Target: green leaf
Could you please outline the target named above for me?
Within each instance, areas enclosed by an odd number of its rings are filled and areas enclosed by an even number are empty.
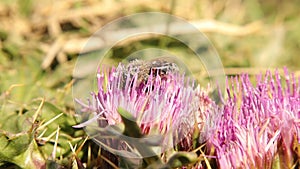
[[[118,111],[121,116],[123,122],[125,126],[124,134],[127,136],[137,138],[141,138],[143,136],[141,132],[140,127],[137,125],[136,120],[129,112],[122,108],[118,108]]]
[[[130,144],[132,144],[139,152],[142,157],[144,157],[143,160],[145,162],[144,167],[146,167],[153,163],[163,164],[162,163],[160,157],[157,156],[148,144],[145,144],[142,140],[138,139],[126,140],[126,137],[121,137],[123,138]],[[119,106],[118,111],[119,113],[125,126],[124,133],[126,136],[131,137],[138,138],[142,138],[143,136],[139,127],[135,119],[129,112],[124,109],[120,107]],[[150,158],[149,156],[150,154]]]
[[[44,157],[39,150],[37,145],[35,141],[36,140],[31,140],[31,142],[27,148],[25,152],[19,155],[14,158],[15,163],[17,164],[21,167],[25,169],[39,169],[45,166],[46,161],[44,158]]]
[[[0,157],[0,162],[9,162],[15,164],[21,168],[36,169],[40,168],[45,165],[45,160],[41,154],[35,141],[32,134],[28,133],[19,133],[14,135],[10,135],[10,136],[4,133],[3,132],[0,136],[0,150],[1,148]]]
[[[177,152],[168,160],[167,165],[171,167],[172,168],[176,168],[188,165],[188,164],[192,164],[196,162],[198,159],[198,157],[196,153],[190,152]]]
[[[33,138],[30,134],[26,133],[22,133],[13,135],[14,134],[8,134],[3,132],[3,133],[0,134],[0,150],[1,148],[0,155],[0,161],[6,161],[13,162],[13,160],[12,159],[18,155],[24,153],[28,147],[31,142]]]

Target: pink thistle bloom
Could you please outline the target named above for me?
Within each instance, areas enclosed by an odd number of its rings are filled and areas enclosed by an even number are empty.
[[[270,169],[276,165],[282,168],[291,168],[299,158],[295,159],[295,153],[293,145],[300,145],[300,125],[299,121],[300,117],[300,77],[297,84],[294,74],[290,75],[285,68],[285,88],[283,88],[279,73],[276,71],[273,77],[269,70],[263,79],[260,74],[257,78],[257,82],[256,86],[251,85],[248,75],[243,75],[239,78],[231,78],[231,85],[227,84],[227,92],[228,98],[221,109],[222,114],[216,118],[216,123],[208,141],[208,147],[214,147],[219,168],[260,168]]]
[[[119,107],[123,108],[132,114],[140,128],[143,134],[158,134],[163,137],[162,142],[163,147],[171,148],[180,143],[180,147],[184,150],[191,149],[192,143],[191,137],[196,123],[202,128],[203,122],[202,117],[206,110],[206,106],[212,104],[206,93],[201,91],[199,86],[195,87],[194,81],[186,77],[178,71],[168,71],[162,76],[158,74],[161,72],[151,70],[147,79],[141,79],[139,74],[140,70],[136,67],[127,66],[121,63],[115,68],[99,70],[97,76],[97,83],[98,91],[92,94],[92,100],[87,106],[80,101],[77,101],[83,106],[82,112],[93,112],[93,118],[77,126],[78,127],[84,127],[89,125],[93,122],[97,121],[99,127],[105,127],[109,125],[113,125],[122,123],[122,119],[117,111]],[[203,113],[199,114],[200,108]]]

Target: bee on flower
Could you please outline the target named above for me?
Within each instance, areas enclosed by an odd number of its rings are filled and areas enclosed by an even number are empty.
[[[202,92],[193,79],[185,76],[176,63],[166,59],[155,59],[150,61],[134,60],[126,64],[121,63],[115,68],[99,68],[97,76],[97,82],[98,88],[97,92],[92,93],[92,100],[89,105],[85,105],[80,101],[85,109],[93,110],[94,114],[93,118],[87,121],[78,126],[85,127],[96,121],[97,126],[100,128],[121,124],[122,119],[118,111],[120,107],[131,113],[139,127],[143,135],[160,135],[161,138],[159,154],[179,146],[181,150],[192,150],[192,134],[195,126],[203,124],[203,120],[199,120],[200,117],[199,112],[206,113],[202,106],[209,104],[210,100],[206,94]],[[98,135],[96,139],[100,139],[103,142],[109,142],[110,148],[116,149],[129,150],[128,145],[124,146],[123,142],[118,142],[118,145],[112,146],[113,142],[100,138],[106,134],[103,133]],[[205,104],[200,102],[206,102]]]

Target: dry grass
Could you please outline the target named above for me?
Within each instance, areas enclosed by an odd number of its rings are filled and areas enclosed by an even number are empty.
[[[234,65],[240,67],[272,67],[293,62],[298,57],[286,57],[295,51],[287,51],[286,46],[289,33],[295,30],[295,25],[291,26],[289,23],[290,18],[297,20],[297,17],[293,15],[296,9],[293,9],[291,5],[285,4],[282,5],[283,9],[290,10],[285,16],[285,12],[272,14],[273,11],[265,11],[263,10],[271,7],[278,8],[279,6],[272,2],[259,3],[258,1],[248,2],[242,2],[238,0],[230,1],[190,1],[186,2],[173,0],[155,1],[144,0],[137,2],[131,0],[121,1],[98,1],[94,0],[84,1],[80,0],[74,1],[42,1],[28,0],[29,4],[27,5],[9,2],[0,4],[1,32],[4,32],[11,43],[17,44],[21,48],[30,48],[30,46],[35,46],[44,53],[42,68],[48,68],[52,63],[54,59],[61,63],[66,62],[69,55],[75,55],[79,53],[89,36],[94,32],[110,21],[116,18],[137,12],[148,11],[158,11],[171,13],[177,16],[185,18],[201,31],[207,34],[217,48],[226,67]],[[300,66],[291,64],[293,68]],[[101,45],[96,47],[101,49]],[[235,61],[226,61],[229,59]]]

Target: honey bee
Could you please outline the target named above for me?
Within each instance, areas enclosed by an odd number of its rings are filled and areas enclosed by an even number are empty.
[[[128,70],[130,74],[133,75],[137,74],[138,76],[138,83],[143,83],[147,82],[148,79],[151,74],[154,77],[159,76],[162,78],[166,77],[168,74],[172,72],[172,73],[179,72],[179,68],[177,64],[169,58],[167,57],[160,57],[162,58],[157,58],[149,60],[136,60],[138,59],[129,62],[126,68],[127,72]]]

